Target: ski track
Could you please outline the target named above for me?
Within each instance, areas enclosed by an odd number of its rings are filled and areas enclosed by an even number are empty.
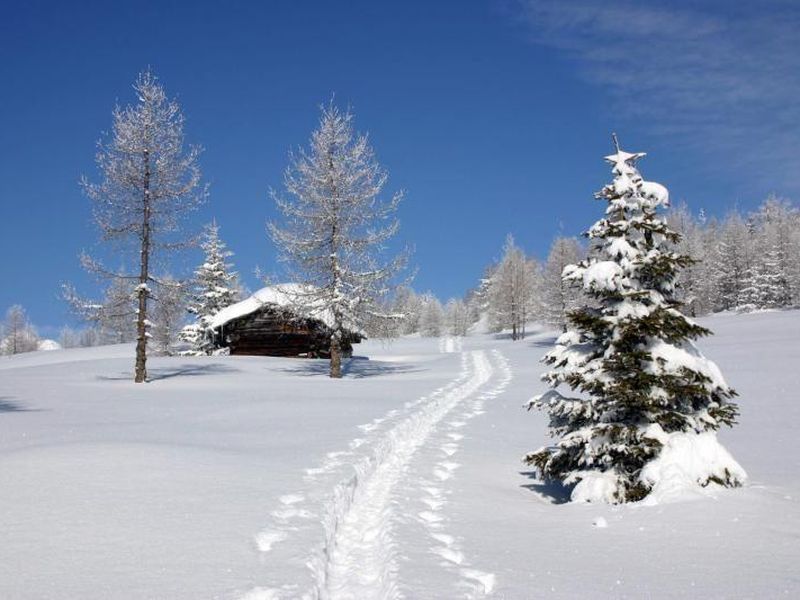
[[[439,338],[439,353],[455,353],[462,352],[462,338],[455,336],[448,336]]]
[[[443,429],[438,441],[441,460],[434,464],[430,472],[433,477],[423,477],[418,484],[422,495],[419,500],[424,508],[417,516],[433,541],[429,551],[440,558],[442,567],[456,573],[456,585],[463,590],[462,597],[477,598],[491,595],[496,583],[496,578],[494,574],[471,567],[461,548],[459,541],[454,535],[447,533],[447,498],[452,492],[444,487],[460,465],[456,459],[464,435],[459,432],[470,420],[484,413],[484,403],[503,393],[512,379],[512,372],[508,362],[500,351],[493,350],[492,355],[500,373],[500,379],[493,387],[462,404],[462,413],[457,421],[450,421]]]
[[[304,478],[307,483],[323,485],[325,478],[340,476],[318,513],[304,506],[307,500],[303,493],[285,494],[279,498],[280,506],[271,513],[271,524],[255,536],[256,547],[265,554],[312,520],[322,523],[324,540],[306,564],[314,579],[313,589],[300,595],[295,585],[254,588],[242,598],[249,600],[269,600],[287,597],[329,600],[348,599],[390,599],[403,597],[397,579],[396,546],[392,536],[396,505],[392,497],[396,485],[407,473],[412,459],[437,430],[446,432],[441,448],[443,459],[434,466],[435,482],[420,482],[426,495],[422,501],[426,509],[418,513],[420,521],[425,523],[435,544],[430,550],[448,565],[464,566],[458,573],[471,598],[490,591],[494,585],[494,575],[470,568],[454,537],[443,533],[445,498],[441,488],[460,466],[453,458],[464,435],[456,432],[471,419],[483,413],[483,402],[501,393],[510,379],[510,370],[503,355],[494,349],[491,354],[501,373],[501,381],[488,392],[474,396],[493,376],[495,370],[485,350],[462,352],[460,338],[444,338],[439,345],[440,352],[461,352],[461,373],[452,381],[429,394],[408,402],[384,415],[358,427],[359,435],[350,442],[347,450],[328,453],[318,467],[305,470]],[[447,420],[459,405],[464,407],[455,419]]]

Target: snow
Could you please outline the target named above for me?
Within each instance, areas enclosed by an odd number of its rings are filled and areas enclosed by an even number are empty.
[[[576,472],[574,479],[578,483],[573,487],[570,498],[572,502],[585,503],[601,503],[614,504],[614,495],[618,487],[617,476],[613,470],[602,472],[592,471]]]
[[[642,181],[639,188],[642,195],[651,201],[651,207],[661,206],[668,207],[669,205],[669,194],[666,187],[656,182],[646,181]]]
[[[589,289],[608,290],[612,291],[621,289],[621,280],[624,274],[622,268],[616,263],[612,261],[597,261],[592,264],[583,270],[577,269],[576,274],[582,271],[583,285],[585,289]],[[568,266],[564,273],[566,274],[569,268]]]
[[[655,365],[657,361],[664,361],[659,367],[662,371],[676,373],[685,368],[698,372],[709,378],[711,387],[726,388],[727,384],[718,366],[711,360],[698,353],[694,343],[688,342],[681,347],[666,343],[661,340],[652,340],[648,347]]]
[[[667,442],[667,450],[648,475],[657,484],[656,502],[617,506],[563,502],[566,492],[535,479],[520,460],[531,448],[548,443],[545,414],[521,409],[524,399],[545,390],[538,358],[552,345],[557,334],[531,325],[532,335],[519,342],[491,335],[472,335],[452,341],[406,337],[386,346],[368,341],[358,348],[371,359],[353,358],[340,382],[327,379],[327,361],[253,357],[153,357],[148,363],[152,384],[133,384],[133,345],[29,353],[0,359],[0,598],[118,598],[221,599],[354,598],[564,598],[799,597],[800,525],[800,409],[795,396],[800,384],[800,312],[780,311],[700,319],[717,334],[698,344],[739,392],[740,424],[717,435],[728,456],[711,436],[690,440],[653,430],[649,433]],[[686,487],[697,466],[683,458],[687,453],[707,463],[730,466],[733,454],[750,477],[743,488]]]
[[[61,349],[61,345],[54,340],[50,339],[43,339],[38,342],[38,351],[52,351]]]
[[[709,486],[713,489],[716,485],[708,479],[713,476],[723,481],[730,478],[743,483],[747,480],[747,474],[719,442],[715,432],[692,434],[677,432],[665,436],[662,430],[658,436],[664,447],[658,457],[644,468],[640,478],[654,488],[646,500],[647,504],[657,504],[690,496]]]
[[[297,302],[303,300],[303,295],[309,292],[301,284],[285,283],[277,285],[265,287],[259,290],[246,299],[223,309],[216,314],[210,322],[210,328],[216,329],[235,319],[254,313],[267,305],[272,305],[282,308],[293,308]],[[327,310],[314,311],[312,307],[310,313],[312,317],[318,319],[331,328],[334,322],[332,313]]]

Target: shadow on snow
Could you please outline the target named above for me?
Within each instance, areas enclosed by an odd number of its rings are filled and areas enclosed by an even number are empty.
[[[557,338],[556,336],[548,336],[546,337],[530,341],[529,346],[531,347],[552,349],[555,345]]]
[[[42,409],[27,408],[22,404],[7,397],[0,397],[0,413],[29,412],[40,412]]]
[[[386,375],[422,372],[424,369],[408,364],[400,364],[377,361],[371,361],[366,357],[354,357],[348,360],[343,361],[342,368],[342,377],[358,379]],[[328,376],[330,371],[330,362],[326,359],[298,359],[297,365],[281,369],[281,372],[303,376]]]
[[[239,370],[227,365],[219,363],[212,363],[208,364],[185,364],[172,367],[167,367],[148,369],[148,381],[152,382],[179,377],[192,377],[228,373],[239,372]],[[108,381],[118,381],[133,380],[133,372],[125,372],[118,375],[110,376],[97,376],[97,379]]]
[[[530,490],[551,504],[564,504],[570,501],[571,488],[555,481],[543,481],[538,478],[536,472],[532,471],[524,471],[519,473],[533,481],[533,483],[523,484],[520,487]]]

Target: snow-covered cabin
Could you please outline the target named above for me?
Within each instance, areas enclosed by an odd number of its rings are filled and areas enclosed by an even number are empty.
[[[332,316],[329,311],[308,309],[302,311],[297,309],[298,302],[303,296],[303,289],[295,284],[282,284],[261,289],[243,301],[225,308],[215,315],[210,325],[218,347],[228,347],[231,355],[252,355],[298,357],[329,357],[330,338],[332,331]],[[352,344],[360,342],[363,336],[359,333],[347,331],[342,342],[342,349],[344,356],[352,355]]]

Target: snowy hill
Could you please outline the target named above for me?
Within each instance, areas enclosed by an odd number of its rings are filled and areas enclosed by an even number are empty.
[[[740,394],[740,426],[720,432],[721,441],[748,472],[751,483],[739,490],[705,490],[662,505],[597,506],[554,503],[560,494],[528,476],[520,457],[546,441],[545,415],[525,412],[521,405],[541,390],[539,357],[550,347],[554,333],[540,330],[519,342],[483,334],[455,340],[403,339],[387,347],[372,341],[357,349],[371,358],[352,360],[342,381],[330,381],[325,361],[251,357],[154,358],[151,362],[152,383],[144,386],[131,383],[132,345],[33,353],[0,360],[0,598],[238,598],[259,599],[311,597],[348,598],[561,598],[798,597],[797,563],[800,559],[800,440],[795,428],[800,419],[800,312],[777,312],[702,319],[717,334],[700,345]]]

